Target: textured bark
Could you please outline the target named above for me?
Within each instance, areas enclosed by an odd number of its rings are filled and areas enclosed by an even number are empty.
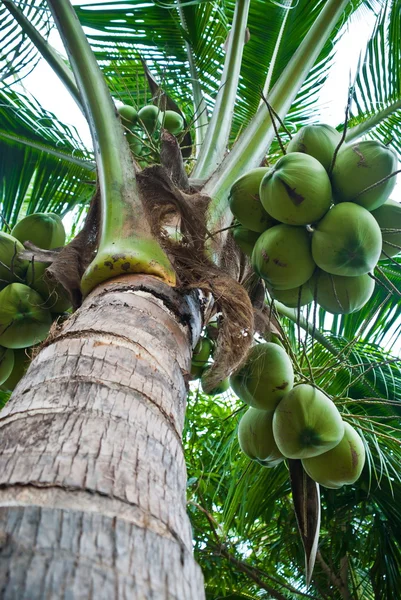
[[[98,288],[37,356],[0,416],[0,598],[8,600],[80,599],[179,600],[200,600],[204,598],[202,574],[192,555],[192,536],[185,503],[186,472],[181,439],[185,410],[186,387],[184,376],[189,369],[192,346],[200,331],[200,308],[192,296],[185,297],[151,277],[130,276]]]

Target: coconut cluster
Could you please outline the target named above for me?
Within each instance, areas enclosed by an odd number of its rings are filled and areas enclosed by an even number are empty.
[[[307,384],[298,384],[294,386],[294,374],[291,362],[285,351],[279,344],[268,342],[253,346],[246,360],[237,372],[231,376],[230,383],[233,390],[249,407],[240,421],[238,429],[238,437],[241,450],[250,458],[267,467],[275,467],[286,458],[301,459],[304,469],[313,480],[328,488],[338,488],[346,484],[353,484],[360,477],[365,461],[365,449],[363,441],[355,429],[343,420],[333,401],[319,389]]]
[[[142,107],[138,110],[132,106],[128,105],[122,105],[117,108],[118,113],[125,128],[125,134],[131,150],[134,155],[139,161],[145,163],[142,165],[146,167],[153,152],[152,146],[158,146],[160,138],[160,129],[164,128],[172,134],[176,136],[180,134],[184,129],[184,120],[180,113],[173,110],[162,111],[158,106],[152,105],[147,105]]]
[[[255,272],[264,279],[273,298],[290,307],[304,306],[314,300],[327,311],[336,314],[346,314],[359,310],[370,298],[374,289],[374,280],[369,276],[380,259],[396,256],[401,247],[401,204],[388,198],[395,185],[394,173],[397,168],[397,156],[391,149],[377,141],[370,140],[349,144],[341,143],[341,134],[331,127],[321,124],[303,127],[289,143],[286,154],[272,167],[253,169],[237,180],[231,188],[229,200],[231,210],[238,223],[233,232],[234,239],[251,261]]]
[[[29,358],[26,350],[43,341],[48,335],[52,322],[62,313],[71,307],[70,301],[62,287],[48,278],[46,274],[47,264],[21,259],[19,255],[24,249],[23,243],[29,241],[39,248],[49,250],[61,247],[65,244],[65,232],[60,216],[50,213],[37,213],[25,217],[12,229],[11,233],[0,232],[0,387],[6,391],[12,391],[23,375],[29,364]]]

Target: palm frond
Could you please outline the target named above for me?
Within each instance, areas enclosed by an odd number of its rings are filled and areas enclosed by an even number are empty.
[[[62,123],[51,113],[42,109],[35,99],[24,93],[18,93],[9,88],[0,91],[0,155],[0,198],[3,221],[12,227],[16,222],[23,206],[23,212],[28,214],[39,211],[54,211],[62,215],[78,204],[86,202],[93,192],[95,177],[94,165],[91,154],[86,151],[75,129]]]
[[[351,108],[351,117],[348,125],[360,134],[368,133],[369,137],[375,138],[392,146],[401,157],[401,145],[400,141],[401,125],[401,102],[400,71],[399,66],[401,58],[401,26],[399,16],[401,5],[400,0],[392,0],[383,4],[377,19],[373,33],[369,40],[355,80],[354,103]]]
[[[40,57],[36,49],[32,44],[29,38],[16,22],[5,6],[0,6],[0,16],[1,30],[2,34],[0,38],[0,81],[8,83],[15,82],[16,78],[20,80],[32,71]],[[20,9],[38,31],[46,38],[49,34],[52,27],[52,22],[50,18],[45,0],[38,0],[29,3],[24,0],[14,0],[14,4]]]

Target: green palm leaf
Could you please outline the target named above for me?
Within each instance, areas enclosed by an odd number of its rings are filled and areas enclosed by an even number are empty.
[[[22,207],[24,213],[47,211],[53,211],[63,215],[76,205],[87,201],[92,194],[94,187],[95,173],[91,155],[85,150],[75,129],[62,123],[51,113],[43,109],[32,97],[7,88],[0,91],[0,151],[2,158],[0,165],[0,200],[3,219],[10,227],[15,224]]]
[[[0,5],[0,16],[1,30],[2,34],[0,38],[0,81],[11,83],[12,78],[22,79],[32,71],[40,57],[36,49],[31,43],[29,38],[23,31],[6,8]],[[47,3],[43,0],[39,0],[29,3],[24,0],[15,0],[14,3],[20,8],[31,23],[45,37],[47,37],[52,27],[52,23],[47,8]]]
[[[353,135],[366,133],[369,128],[369,136],[389,144],[401,155],[400,135],[401,131],[401,89],[400,85],[401,35],[401,26],[399,16],[401,5],[399,0],[392,0],[383,4],[371,37],[368,42],[355,82],[354,100],[356,105],[352,107],[349,125],[355,128],[348,139],[353,139]]]

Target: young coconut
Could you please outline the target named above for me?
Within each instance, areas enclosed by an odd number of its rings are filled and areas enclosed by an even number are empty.
[[[146,105],[139,110],[137,117],[139,124],[146,129],[147,133],[150,135],[161,125],[162,121],[162,113],[158,106],[150,105]]]
[[[14,363],[13,368],[9,376],[0,386],[3,391],[12,392],[15,388],[17,384],[23,377],[32,359],[26,354],[27,348],[23,348],[21,349],[17,349],[13,351],[14,359]]]
[[[394,257],[401,252],[401,204],[395,200],[389,199],[381,206],[371,213],[381,228],[382,238],[382,252],[379,259],[387,259],[386,255],[390,257]]]
[[[303,459],[302,463],[306,472],[314,481],[327,488],[336,489],[341,487],[341,486],[354,483],[361,475],[365,462],[365,446],[357,431],[345,421],[344,426],[344,435],[339,444],[327,452],[316,457]]]
[[[162,126],[173,135],[177,135],[183,131],[184,127],[184,119],[180,114],[175,111],[171,110],[166,110],[162,116]]]
[[[301,384],[296,386],[282,398],[274,413],[273,420],[273,434],[278,447],[286,458],[301,459],[320,455],[334,447],[340,442],[344,434],[344,423],[339,412],[331,399],[319,390],[308,384]]]
[[[202,337],[198,342],[193,350],[192,363],[198,366],[205,366],[214,349],[214,344],[210,339],[206,337]]]
[[[379,259],[382,246],[382,238],[380,228],[377,222],[370,212],[354,203],[344,202],[333,207],[317,225],[312,237],[312,255],[315,262],[320,268],[327,272],[335,275],[352,276],[363,275],[373,270]]]
[[[4,383],[10,376],[14,366],[14,350],[10,349],[0,346],[0,385]]]
[[[333,314],[347,314],[355,312],[361,309],[371,297],[373,293],[375,285],[375,281],[367,274],[354,277],[334,275],[321,271],[316,275],[315,286],[317,303],[325,310]],[[311,286],[313,290],[313,282]]]
[[[140,156],[143,148],[144,147],[143,142],[139,134],[137,134],[130,132],[126,132],[126,138],[130,147],[132,153],[136,156]]]
[[[269,288],[269,292],[272,298],[291,308],[298,308],[298,306],[304,306],[309,304],[314,300],[313,290],[310,286],[310,282],[313,281],[313,277],[303,285],[286,290],[278,290],[273,288]]]
[[[263,233],[256,242],[251,259],[254,270],[272,287],[278,290],[288,290],[302,285],[308,281],[314,272],[316,265],[312,257],[310,236],[304,228],[287,225],[276,225]]]
[[[23,278],[27,270],[29,262],[18,258],[18,254],[25,249],[19,240],[13,236],[4,232],[0,232],[0,288],[5,286],[10,282],[16,281],[19,278]]]
[[[31,346],[42,341],[47,337],[52,321],[50,311],[44,307],[44,301],[40,295],[34,290],[23,284],[17,283],[13,283],[4,288],[0,293],[0,345],[8,348],[17,349]]]
[[[241,366],[230,378],[230,383],[233,390],[241,400],[253,407],[263,410],[274,410],[281,398],[292,388],[294,381],[294,374],[291,362],[285,350],[277,344],[268,342],[252,346],[245,361]]]
[[[327,172],[329,171],[334,153],[341,140],[341,135],[337,130],[330,126],[325,124],[314,124],[302,127],[290,141],[286,149],[288,153],[295,152],[299,152],[307,154],[311,156],[320,162]]]
[[[397,156],[393,150],[376,140],[367,140],[341,147],[337,155],[331,177],[335,202],[354,202],[369,210],[374,210],[383,204],[388,198],[395,186],[396,181],[395,177],[391,177],[381,184],[368,191],[364,192],[365,189],[387,177],[397,170]]]
[[[242,226],[238,226],[233,229],[233,237],[236,243],[244,253],[246,256],[251,257],[255,244],[261,233],[254,232]]]
[[[230,382],[228,377],[219,382],[216,386],[207,392],[206,392],[209,396],[213,396],[221,394],[227,391],[230,387]],[[204,370],[201,376],[201,383],[203,389],[203,377],[205,373],[210,367],[211,366],[207,366]]]
[[[62,221],[59,215],[52,213],[36,213],[27,216],[17,223],[10,233],[22,243],[29,241],[39,248],[46,249],[52,249],[64,246],[66,234]]]
[[[133,107],[129,105],[123,105],[116,108],[121,118],[122,123],[127,127],[131,127],[131,126],[136,124],[138,119],[138,111]]]
[[[259,191],[261,202],[266,211],[274,218],[283,223],[291,225],[306,225],[321,219],[330,207],[332,196],[330,180],[324,167],[314,157],[298,152],[292,152],[279,159],[275,165],[266,173],[261,182]]]
[[[235,181],[231,188],[229,198],[229,203],[231,211],[238,221],[249,230],[261,233],[278,222],[266,212],[261,203],[259,193],[260,184],[264,176],[270,169],[266,167],[260,167],[251,170]]]
[[[282,462],[284,458],[278,448],[274,438],[272,429],[273,411],[260,410],[255,408],[250,407],[241,419],[238,428],[238,439],[240,447],[243,453],[253,460],[256,460],[265,466],[273,467]]]

